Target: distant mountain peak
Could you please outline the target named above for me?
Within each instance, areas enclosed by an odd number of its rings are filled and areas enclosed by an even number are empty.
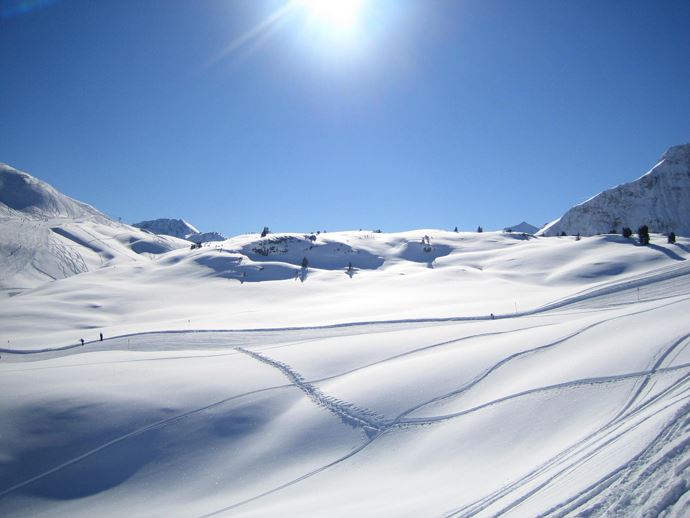
[[[524,233],[533,234],[537,232],[539,228],[524,221],[516,225],[507,227],[504,228],[504,231],[510,231],[520,233]]]
[[[132,226],[145,230],[155,234],[175,237],[194,242],[222,241],[227,238],[216,232],[208,232],[202,233],[194,226],[183,219],[165,218],[159,218],[159,219],[143,221],[138,223],[134,223]]]

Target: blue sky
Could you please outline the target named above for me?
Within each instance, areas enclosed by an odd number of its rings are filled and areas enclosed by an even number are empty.
[[[540,225],[601,190],[644,174],[668,146],[690,141],[690,3],[686,0],[503,0],[367,0],[355,24],[343,35],[302,7],[291,9],[266,30],[251,32],[288,2],[271,0],[0,0],[0,160],[37,176],[66,193],[127,222],[164,217],[183,217],[201,229],[236,234],[268,226],[277,231],[298,231],[379,228],[390,231],[418,228],[498,228],[524,220]]]

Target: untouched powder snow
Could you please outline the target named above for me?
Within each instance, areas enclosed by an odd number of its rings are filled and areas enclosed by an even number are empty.
[[[641,225],[648,225],[651,232],[664,233],[674,232],[678,235],[690,236],[690,144],[673,147],[666,151],[657,165],[639,179],[608,190],[572,208],[560,218],[546,226],[539,234],[546,236],[556,236],[564,232],[569,235],[579,234],[586,236],[611,232],[620,233],[626,226],[635,232]]]

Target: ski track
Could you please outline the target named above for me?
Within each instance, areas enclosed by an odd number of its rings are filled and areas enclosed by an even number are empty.
[[[690,265],[682,264],[661,268],[653,273],[641,274],[637,278],[621,281],[612,281],[602,286],[598,286],[534,309],[515,313],[494,315],[495,320],[537,315],[596,298],[627,291],[651,284],[669,280],[684,276],[690,275]],[[242,333],[322,330],[379,325],[418,324],[493,320],[489,314],[478,316],[466,316],[427,318],[382,320],[364,321],[312,326],[292,326],[268,328],[226,329],[202,329],[194,330],[195,333]],[[20,349],[0,348],[0,352],[11,354],[32,354],[59,351],[80,347],[81,343],[37,349]],[[160,330],[123,334],[110,338],[117,339],[158,334],[179,334],[193,332],[190,330]],[[94,343],[97,341],[90,341],[85,343]]]
[[[235,349],[269,366],[280,370],[292,383],[309,397],[316,404],[327,409],[338,417],[345,423],[355,428],[362,428],[371,437],[385,428],[383,417],[368,409],[356,406],[352,404],[324,394],[315,386],[306,380],[297,372],[288,365],[262,354],[240,347]]]
[[[289,384],[264,388],[233,396],[145,426],[123,435],[27,480],[0,492],[1,497],[95,454],[113,445],[151,430],[164,427],[190,416],[236,399],[267,391],[291,387],[297,387],[316,404],[328,410],[345,423],[366,432],[367,440],[346,455],[288,482],[250,498],[203,516],[212,516],[226,512],[274,493],[322,472],[353,457],[385,433],[405,428],[431,425],[464,416],[505,402],[546,392],[573,389],[581,386],[613,383],[640,378],[640,385],[617,415],[604,426],[520,479],[476,502],[450,512],[445,516],[470,516],[480,512],[519,489],[550,469],[575,457],[575,461],[566,468],[569,472],[652,416],[647,416],[605,440],[598,437],[620,430],[627,421],[686,384],[690,378],[690,373],[649,400],[634,406],[656,376],[682,372],[690,367],[689,363],[663,368],[664,363],[681,345],[686,346],[690,334],[677,339],[661,353],[650,369],[631,373],[576,380],[532,389],[508,395],[459,412],[424,418],[405,418],[409,414],[422,407],[461,394],[485,379],[508,362],[523,356],[540,352],[561,344],[595,327],[611,321],[658,309],[687,300],[683,298],[661,306],[596,322],[548,344],[514,354],[498,362],[458,389],[408,409],[391,421],[374,412],[324,394],[313,383],[335,378],[408,355],[478,337],[521,331],[529,328],[468,336],[418,348],[328,377],[309,382],[288,365],[255,351],[240,347],[233,349],[282,372],[290,380]],[[686,404],[645,449],[629,461],[565,502],[547,511],[543,516],[563,516],[581,509],[583,515],[601,514],[625,493],[625,488],[651,479],[657,470],[681,460],[684,452],[690,448],[690,439],[685,438],[687,423],[680,418],[688,415],[690,404]],[[656,274],[593,288],[533,310],[509,315],[497,315],[496,319],[535,315],[591,299],[625,291],[688,274],[690,269],[684,265],[660,269]],[[315,330],[386,324],[404,324],[486,320],[491,317],[481,316],[358,322],[318,326],[231,330],[200,330],[194,332],[261,332]],[[510,511],[567,471],[561,470],[535,489],[520,497],[503,509],[498,514]],[[29,350],[0,349],[1,353],[23,354],[64,351],[81,345]],[[668,489],[662,502],[672,506],[687,488],[677,484]],[[635,468],[647,465],[665,445],[674,442],[678,443],[647,469]],[[110,339],[158,334],[190,333],[186,330],[173,331],[132,333]],[[604,501],[587,505],[615,484],[623,488],[610,494]],[[583,456],[581,452],[597,441],[596,447]],[[690,397],[686,395],[666,405],[671,406]],[[625,502],[617,501],[618,509],[625,509]],[[178,360],[184,357],[156,358]],[[122,361],[151,361],[156,359]]]
[[[558,464],[562,464],[572,458],[576,458],[576,463],[571,465],[571,469],[584,462],[612,441],[608,441],[588,455],[583,456],[582,451],[590,447],[592,443],[597,441],[599,436],[614,432],[625,425],[626,421],[670,394],[687,383],[690,379],[690,374],[686,374],[675,383],[647,401],[632,410],[629,410],[643,392],[643,386],[635,392],[622,411],[600,428],[569,448],[560,453],[518,480],[509,484],[489,495],[477,501],[451,513],[445,516],[471,516],[483,510],[533,480]],[[682,370],[690,366],[686,364],[665,368],[660,367],[663,362],[677,346],[687,340],[687,336],[673,342],[663,353],[660,358],[650,370],[644,372],[587,380],[576,380],[573,384],[605,383],[640,377],[645,385],[653,376]],[[512,508],[535,494],[558,477],[566,473],[562,470],[510,506]],[[560,387],[556,385],[551,388]]]
[[[396,417],[395,422],[405,422],[404,418],[408,415],[426,406],[434,404],[444,400],[459,396],[471,389],[499,369],[511,361],[547,350],[563,344],[569,340],[601,325],[620,319],[637,316],[641,314],[663,308],[681,302],[686,299],[679,301],[674,301],[664,305],[627,314],[605,319],[586,326],[564,337],[558,339],[550,343],[533,348],[517,352],[501,360],[488,368],[464,385],[453,391],[441,395],[419,404],[405,411]]]
[[[688,437],[688,415],[690,411],[690,403],[686,403],[654,438],[643,451],[584,490],[567,500],[545,512],[542,516],[562,517],[576,512],[581,516],[601,516],[612,513],[618,516],[629,515],[642,510],[630,502],[629,493],[644,493],[647,498],[652,496],[647,485],[654,482],[659,473],[673,473],[678,476],[685,467],[680,463],[686,463],[685,455],[690,449],[690,437]],[[655,505],[646,511],[645,516],[658,516],[674,505],[689,488],[687,479],[681,479],[666,489]],[[608,494],[600,502],[592,501],[608,490]]]

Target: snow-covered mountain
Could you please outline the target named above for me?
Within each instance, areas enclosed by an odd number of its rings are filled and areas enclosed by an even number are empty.
[[[523,221],[517,225],[506,227],[505,226],[504,231],[508,232],[525,233],[530,234],[534,234],[540,229],[524,221]]]
[[[156,255],[186,246],[185,242],[173,238],[156,236],[136,228],[113,221],[91,206],[73,199],[61,193],[46,183],[28,174],[0,163],[0,295],[15,294],[49,281],[124,262],[146,262]]]
[[[59,192],[48,184],[26,173],[15,169],[5,164],[0,163],[0,217],[10,217],[35,219],[60,218],[87,218],[101,222],[107,222],[108,218],[91,206],[73,199]]]
[[[199,230],[189,223],[182,219],[161,218],[157,219],[144,221],[132,224],[132,226],[148,231],[155,234],[172,236],[182,239],[186,239],[188,235],[198,234]]]
[[[189,223],[182,219],[159,218],[159,219],[143,221],[138,223],[134,223],[133,226],[159,235],[170,236],[194,242],[206,242],[223,241],[227,238],[216,232],[202,232]]]
[[[628,227],[634,231],[646,223],[652,232],[667,233],[672,231],[679,235],[690,236],[690,143],[672,147],[664,153],[659,162],[646,174],[633,182],[626,183],[605,191],[582,203],[573,207],[560,218],[547,225],[539,234],[546,236],[556,236],[564,232],[568,235],[580,234],[584,236],[589,236],[614,231],[619,234],[623,228]]]

